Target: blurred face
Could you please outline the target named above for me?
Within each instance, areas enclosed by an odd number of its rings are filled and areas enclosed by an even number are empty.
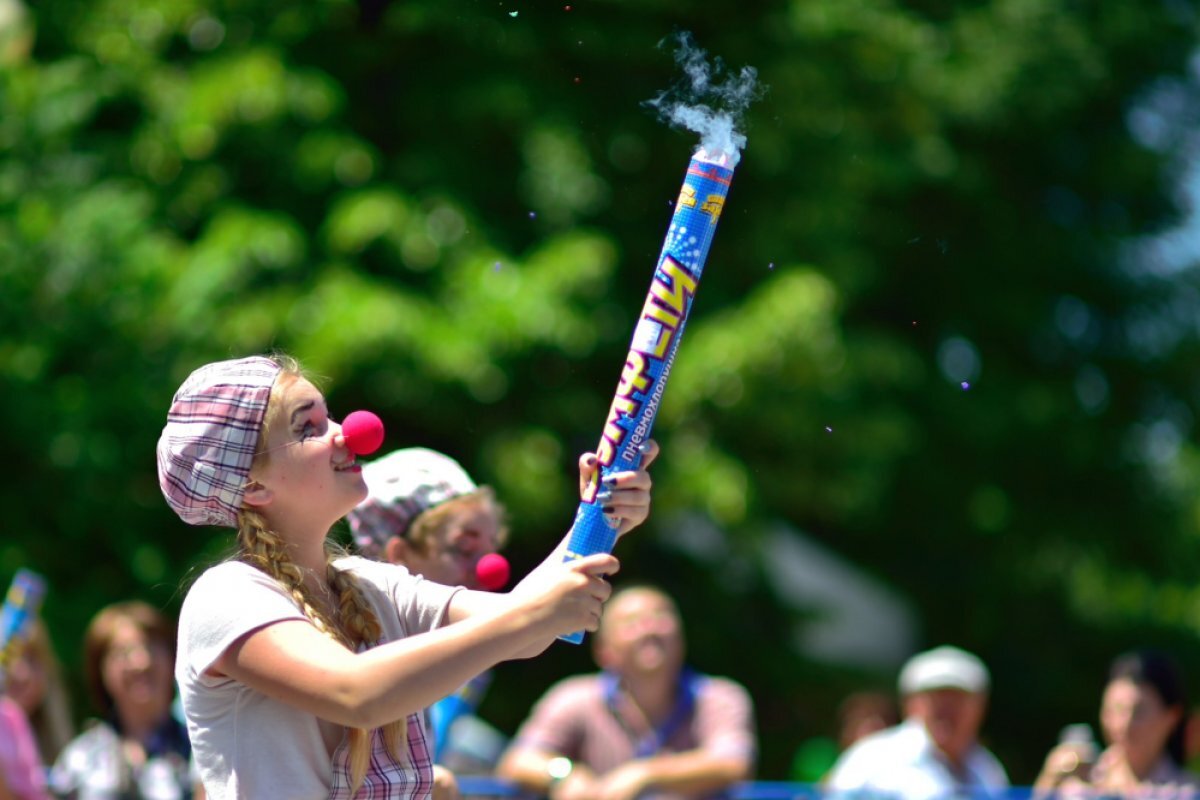
[[[173,692],[172,666],[169,648],[165,643],[148,639],[138,626],[128,620],[119,622],[101,665],[101,679],[121,717],[159,718],[168,712]]]
[[[483,499],[458,501],[439,531],[426,540],[423,552],[413,545],[406,547],[398,558],[392,559],[405,564],[409,570],[435,582],[451,586],[462,585],[472,589],[480,589],[476,576],[476,564],[483,556],[497,551],[501,522],[498,512],[490,501]]]
[[[271,407],[271,420],[266,441],[260,443],[260,450],[269,454],[251,469],[251,478],[267,489],[268,503],[262,507],[268,517],[285,509],[306,519],[319,520],[322,525],[331,524],[343,516],[366,497],[367,488],[353,454],[346,448],[339,424],[330,418],[323,394],[305,378],[295,378],[278,390]],[[253,493],[247,493],[247,502],[258,504]]]
[[[6,674],[5,693],[20,705],[26,715],[32,715],[40,706],[45,696],[48,679],[45,669],[41,662],[26,649],[11,663]]]
[[[1100,720],[1104,737],[1109,744],[1124,751],[1125,756],[1135,769],[1148,769],[1163,755],[1169,735],[1181,718],[1181,708],[1166,706],[1154,688],[1122,677],[1109,683],[1103,694]]]
[[[610,602],[604,611],[597,640],[597,657],[601,666],[624,676],[664,674],[675,674],[682,668],[684,647],[680,620],[674,603],[657,591],[645,589],[634,589],[624,592]]]
[[[957,763],[962,761],[976,741],[986,710],[986,697],[982,694],[967,692],[959,689],[943,688],[912,694],[905,701],[906,716],[922,720],[934,744],[949,758]]]

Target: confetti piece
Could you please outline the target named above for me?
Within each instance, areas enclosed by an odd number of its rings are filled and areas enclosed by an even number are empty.
[[[769,262],[768,267],[769,270],[773,270],[775,266],[774,262]]]
[[[825,426],[825,430],[828,434],[833,432],[833,430],[831,426]]]
[[[519,12],[517,11],[511,11],[513,12],[509,12],[509,16],[515,18],[518,16]]]
[[[968,382],[964,381],[960,384],[962,391],[966,391],[970,389],[970,385]]]

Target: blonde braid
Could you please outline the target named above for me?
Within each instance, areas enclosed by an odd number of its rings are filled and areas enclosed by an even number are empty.
[[[305,584],[303,573],[291,558],[281,538],[275,532],[268,529],[264,518],[256,511],[243,507],[239,519],[238,541],[241,547],[241,559],[271,576],[287,590],[306,616],[318,630],[352,650],[356,649],[355,644],[327,614]]]
[[[341,621],[351,634],[370,647],[379,640],[382,631],[377,618],[360,587],[357,576],[348,571],[335,569],[333,560],[344,553],[332,542],[326,541],[327,571],[330,583],[337,593]],[[381,730],[387,750],[398,763],[408,764],[408,748],[407,719],[400,719],[382,726]],[[351,773],[355,792],[366,772],[368,753],[365,746],[359,751],[355,749],[354,731],[351,735]]]

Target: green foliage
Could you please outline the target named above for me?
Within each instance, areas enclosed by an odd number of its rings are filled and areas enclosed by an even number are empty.
[[[1155,81],[1180,79],[1195,41],[1195,6],[1187,2],[780,0],[705,11],[669,2],[548,5],[325,0],[300,6],[262,0],[63,0],[36,5],[33,53],[5,44],[0,82],[0,385],[9,465],[0,577],[28,565],[52,578],[47,614],[65,660],[76,664],[81,627],[97,605],[136,594],[175,608],[183,575],[221,553],[227,539],[182,527],[159,499],[151,455],[172,391],[203,361],[282,347],[326,378],[335,412],[369,405],[388,421],[387,448],[420,443],[450,451],[508,502],[517,568],[528,566],[567,528],[575,505],[575,455],[595,445],[692,141],[656,122],[641,104],[677,78],[664,37],[693,25],[700,44],[733,65],[754,64],[769,90],[747,118],[749,140],[660,417],[655,519],[622,547],[626,574],[669,584],[690,616],[694,660],[750,684],[760,702],[764,778],[783,777],[800,740],[831,733],[832,707],[856,683],[890,682],[892,674],[819,665],[780,633],[805,623],[762,580],[761,530],[779,520],[801,529],[909,597],[922,616],[921,645],[953,641],[981,652],[997,673],[990,737],[1017,781],[1029,781],[1061,723],[1094,716],[1105,661],[1130,644],[1165,643],[1196,667],[1198,551],[1195,326],[1168,325],[1163,308],[1194,316],[1190,272],[1165,277],[1128,264],[1128,244],[1173,222],[1167,154],[1138,142],[1125,121]],[[509,674],[485,710],[510,731],[547,681],[588,665],[586,650],[565,648]],[[730,561],[717,571],[675,546],[666,519],[703,511],[727,533]]]

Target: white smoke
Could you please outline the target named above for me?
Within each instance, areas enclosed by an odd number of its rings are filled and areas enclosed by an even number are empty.
[[[728,158],[727,167],[735,167],[740,159],[740,152],[746,143],[746,136],[739,129],[743,114],[750,104],[762,94],[755,67],[744,66],[736,72],[729,72],[719,57],[709,64],[706,52],[697,46],[688,32],[680,32],[675,38],[677,43],[675,58],[686,76],[676,85],[645,104],[657,110],[660,117],[669,123],[698,133],[701,137],[700,148],[708,152],[710,157],[725,154]]]

